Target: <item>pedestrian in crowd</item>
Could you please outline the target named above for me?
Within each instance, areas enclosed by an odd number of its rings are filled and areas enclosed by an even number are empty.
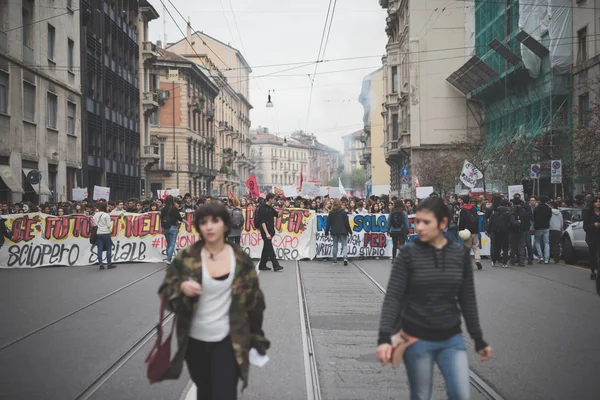
[[[175,250],[177,237],[180,225],[183,219],[179,211],[175,205],[174,197],[170,195],[166,198],[164,207],[161,211],[161,223],[166,242],[167,260],[167,265],[171,264]]]
[[[564,229],[564,220],[562,214],[558,208],[558,204],[555,202],[550,202],[549,204],[552,213],[549,225],[550,256],[554,260],[555,264],[560,262],[561,243],[562,233]]]
[[[375,214],[379,214],[380,212],[380,205],[378,203],[374,203],[371,208],[370,213]]]
[[[549,200],[547,196],[540,196],[539,203],[535,208],[533,212],[533,217],[535,233],[535,247],[539,257],[539,262],[547,264],[549,263],[550,253],[550,247],[549,228],[552,212],[550,208],[547,204]]]
[[[169,378],[179,378],[185,361],[191,378],[197,388],[197,399],[220,400],[237,400],[237,383],[242,380],[242,390],[247,387],[249,374],[249,354],[252,347],[263,356],[270,346],[262,328],[265,301],[253,263],[240,247],[227,244],[230,222],[229,212],[224,205],[214,202],[201,207],[195,214],[194,226],[203,240],[180,251],[168,269],[159,293],[167,309],[173,311],[177,317],[177,335],[178,349],[169,366]]]
[[[259,265],[259,270],[268,270],[272,269],[267,266],[267,262],[271,261],[275,272],[283,270],[283,266],[280,265],[276,257],[275,251],[272,243],[272,239],[275,234],[275,219],[282,217],[285,209],[281,208],[278,214],[273,207],[273,203],[275,202],[275,194],[271,193],[267,193],[264,203],[260,203],[258,208],[256,209],[254,222],[255,226],[260,232],[263,243],[263,248]]]
[[[232,206],[230,210],[231,218],[231,229],[228,238],[229,242],[237,244],[238,246],[241,244],[241,240],[242,230],[244,226],[245,222],[244,214],[240,206],[240,200],[236,197],[232,197],[231,202]]]
[[[124,207],[124,203],[123,200],[117,200],[115,205],[115,209],[112,210],[111,214],[114,215],[124,214],[126,212]]]
[[[401,246],[405,244],[409,229],[408,214],[406,213],[404,201],[400,200],[396,200],[388,217],[387,226],[387,233],[391,236],[393,248],[392,249],[392,260],[396,258],[397,251]]]
[[[137,200],[133,198],[132,198],[128,200],[126,210],[127,212],[134,213],[136,212],[136,204]]]
[[[507,268],[509,259],[509,241],[510,227],[517,225],[516,221],[510,210],[508,201],[504,199],[500,199],[499,205],[491,213],[488,224],[488,229],[491,234],[491,245],[491,254],[492,266],[496,267],[500,261],[503,268]],[[499,256],[502,251],[502,258]]]
[[[5,242],[5,238],[12,240],[12,234],[10,231],[6,226],[4,219],[0,216],[0,249],[1,249]]]
[[[194,212],[198,209],[197,205],[192,203],[192,197],[190,193],[186,193],[184,197],[184,202],[180,210],[183,212]]]
[[[333,263],[335,266],[337,263],[338,247],[338,243],[341,243],[342,249],[342,254],[344,266],[348,266],[348,260],[347,247],[348,237],[352,232],[349,222],[348,214],[346,212],[343,208],[341,201],[336,199],[333,203],[333,210],[328,214],[325,232],[326,236],[332,235],[333,241],[332,251]]]
[[[583,226],[586,233],[586,242],[588,246],[590,259],[589,261],[591,273],[590,278],[591,279],[596,281],[597,290],[599,290],[598,294],[600,295],[600,280],[598,277],[600,274],[600,197],[596,197],[588,203],[590,204],[588,209],[584,214]]]
[[[112,227],[113,223],[112,220],[107,212],[107,204],[104,202],[99,202],[96,207],[96,212],[91,220],[94,227],[97,227],[96,242],[98,257],[99,269],[104,271],[103,255],[106,250],[107,269],[113,269],[117,267],[112,262],[112,249],[113,243],[111,237]]]
[[[440,197],[432,197],[421,202],[416,211],[415,228],[419,239],[405,246],[394,261],[381,313],[378,343],[376,354],[379,361],[386,365],[392,359],[393,350],[391,336],[399,332],[404,341],[412,344],[406,349],[403,357],[407,373],[412,399],[431,399],[434,361],[438,366],[445,380],[447,397],[454,400],[468,399],[470,395],[469,370],[466,346],[461,331],[461,313],[465,320],[468,332],[475,343],[475,348],[483,361],[490,360],[493,350],[484,340],[479,321],[470,253],[462,244],[452,243],[445,235],[451,216],[449,210]]]
[[[473,251],[477,269],[482,271],[483,267],[481,260],[479,245],[479,217],[476,205],[471,202],[468,196],[462,196],[462,206],[459,213],[458,232],[468,229],[470,233],[470,237],[467,240],[463,239],[465,246]],[[476,199],[473,199],[476,203]]]
[[[515,225],[511,226],[510,237],[510,243],[511,251],[510,256],[512,265],[519,265],[520,267],[524,267],[526,257],[526,242],[530,228],[531,218],[529,214],[523,206],[524,203],[518,198],[514,198],[513,201],[514,208],[513,213],[516,223]],[[529,260],[527,264],[531,265],[533,261]]]

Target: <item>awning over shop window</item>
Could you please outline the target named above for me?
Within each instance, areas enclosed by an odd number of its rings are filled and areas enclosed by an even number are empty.
[[[43,178],[41,181],[41,185],[35,184],[37,185],[32,185],[33,189],[38,194],[51,196],[52,194],[48,186],[47,187],[47,183]],[[28,174],[28,173],[32,171],[33,171],[33,169],[27,168],[22,168],[23,172],[26,178]],[[40,191],[40,185],[41,187],[41,194]]]
[[[0,177],[8,187],[13,193],[19,193],[23,195],[24,191],[19,181],[15,177],[10,166],[6,165],[0,165]]]

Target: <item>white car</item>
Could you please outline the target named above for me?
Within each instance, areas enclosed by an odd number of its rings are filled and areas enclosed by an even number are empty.
[[[588,258],[589,250],[585,240],[586,234],[583,228],[583,214],[586,209],[578,208],[560,208],[561,212],[565,221],[568,226],[563,233],[562,242],[562,255],[566,263],[571,264],[577,263],[580,260]]]

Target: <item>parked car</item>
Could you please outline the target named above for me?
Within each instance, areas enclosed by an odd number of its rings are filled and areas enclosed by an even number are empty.
[[[570,264],[575,263],[579,260],[586,259],[588,258],[589,250],[585,238],[586,234],[583,228],[583,213],[587,210],[580,208],[560,208],[561,212],[565,221],[566,227],[562,239],[562,253],[564,261]]]

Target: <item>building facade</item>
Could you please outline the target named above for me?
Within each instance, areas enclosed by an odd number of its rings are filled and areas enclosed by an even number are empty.
[[[282,139],[274,134],[270,134],[267,128],[260,127],[251,133],[251,137],[252,145],[250,154],[256,165],[256,174],[257,182],[262,193],[270,192],[273,186],[281,187],[288,185],[295,185],[299,187],[301,174],[303,179],[307,180],[307,168],[310,157],[309,147],[304,145],[292,138],[288,138]]]
[[[385,130],[384,149],[385,158],[391,169],[390,183],[392,195],[412,196],[411,185],[401,185],[401,169],[407,167],[414,172],[415,167],[430,159],[454,142],[464,138],[467,130],[468,110],[465,97],[457,94],[456,90],[446,81],[447,75],[440,72],[456,70],[465,62],[465,3],[461,2],[450,13],[444,13],[443,2],[436,0],[413,1],[405,0],[379,0],[380,5],[388,12],[385,29],[388,37],[383,65],[384,102],[383,113]]]
[[[327,186],[331,180],[343,172],[343,158],[339,151],[318,142],[315,135],[300,131],[292,132],[291,138],[308,147],[309,151],[309,161],[306,173],[303,177],[305,181],[311,181],[322,185]]]
[[[382,116],[382,104],[384,100],[383,67],[364,77],[361,93],[359,97],[359,102],[363,105],[364,113],[363,120],[364,126],[362,140],[365,145],[365,148],[361,162],[365,168],[366,176],[367,193],[379,196],[390,193],[390,166],[386,163],[384,147],[385,139],[384,120]]]
[[[365,135],[364,130],[360,130],[344,136],[343,135],[344,145],[343,162],[344,172],[348,174],[357,169],[362,169],[365,164],[363,161],[363,157],[365,153],[365,143],[362,141]]]
[[[76,174],[81,165],[81,111],[82,105],[80,88],[79,15],[68,0],[34,1],[25,0],[21,2],[0,1],[0,201],[60,202],[71,199],[73,187],[77,187]],[[41,172],[41,185],[30,186],[25,176],[33,169]],[[54,7],[62,9],[63,13],[57,16]]]
[[[215,156],[217,139],[214,122],[215,100],[219,92],[217,84],[210,76],[209,70],[204,69],[189,59],[158,47],[158,55],[149,76],[151,92],[156,94],[157,106],[152,113],[149,120],[151,144],[158,154],[158,161],[150,167],[150,188],[153,194],[158,190],[179,188],[180,193],[189,193],[195,196],[211,194],[211,185],[217,175],[217,161]]]
[[[245,182],[251,175],[256,166],[249,156],[251,141],[249,136],[250,124],[250,112],[252,106],[249,100],[249,81],[252,70],[240,51],[202,32],[193,32],[188,22],[186,37],[178,42],[169,45],[168,50],[192,60],[204,68],[211,70],[212,77],[218,84],[220,91],[215,103],[215,116],[214,121],[216,134],[216,162],[219,172],[212,186],[212,194],[226,196],[231,193],[239,196],[246,193]]]
[[[81,29],[80,42],[81,46],[81,84],[85,109],[82,115],[82,151],[83,185],[91,192],[96,185],[110,187],[112,200],[125,199],[140,196],[140,165],[140,120],[140,92],[141,72],[138,24],[140,9],[140,0],[121,0],[117,2],[108,2],[101,0],[81,0],[79,13]]]

